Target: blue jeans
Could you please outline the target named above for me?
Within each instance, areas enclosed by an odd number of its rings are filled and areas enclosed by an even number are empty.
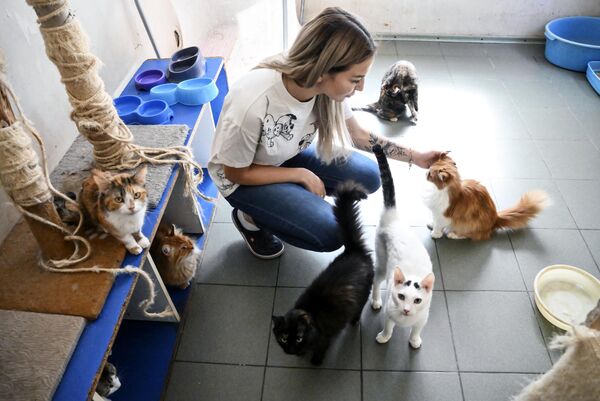
[[[296,247],[321,252],[334,251],[342,246],[338,225],[333,214],[332,205],[300,185],[292,183],[273,184],[254,186],[241,185],[225,199],[234,207],[239,209],[253,218],[257,226],[268,230],[282,240]],[[352,180],[363,185],[368,193],[374,193],[380,186],[380,175],[376,162],[357,152],[352,152],[345,161],[332,162],[328,165],[322,163],[316,156],[315,147],[312,146],[281,165],[284,167],[302,167],[311,171],[323,181],[328,195],[332,194],[338,184],[347,180]]]

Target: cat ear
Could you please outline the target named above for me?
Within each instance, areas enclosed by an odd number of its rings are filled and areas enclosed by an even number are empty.
[[[284,321],[284,317],[282,316],[277,316],[273,315],[272,317],[272,321],[275,328],[281,327],[283,325]]]
[[[172,236],[175,235],[176,230],[176,226],[173,224],[172,223],[167,234],[168,236]]]
[[[420,286],[423,288],[428,292],[432,291],[435,279],[434,273],[430,273],[421,281]]]
[[[95,169],[93,169],[91,173],[92,173],[92,178],[98,187],[99,192],[103,193],[107,191],[111,185],[111,181],[107,177],[105,173],[99,170]]]
[[[397,266],[394,270],[394,284],[397,285],[401,284],[405,282],[405,277],[400,268],[398,267]]]
[[[311,318],[309,314],[305,312],[300,315],[302,319],[307,323],[305,324],[310,324],[311,322]]]
[[[147,172],[147,168],[148,167],[144,166],[136,172],[133,176],[133,180],[136,184],[141,185],[145,184],[146,176]]]

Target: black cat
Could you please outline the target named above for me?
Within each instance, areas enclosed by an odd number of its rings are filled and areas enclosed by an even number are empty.
[[[374,275],[371,253],[364,242],[357,201],[366,198],[366,193],[360,185],[352,182],[344,182],[337,188],[335,199],[334,214],[339,224],[345,250],[309,285],[296,302],[294,307],[283,316],[273,316],[273,333],[285,353],[299,355],[312,351],[311,363],[315,365],[321,364],[332,339],[349,323],[356,324],[360,320],[362,309],[368,299]]]

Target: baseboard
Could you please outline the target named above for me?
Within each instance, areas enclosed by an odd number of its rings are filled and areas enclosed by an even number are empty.
[[[545,38],[541,37],[489,37],[467,36],[430,35],[413,35],[397,34],[382,32],[375,32],[373,35],[374,39],[379,40],[410,41],[422,41],[445,42],[470,43],[506,43],[529,44],[541,44],[545,43]]]

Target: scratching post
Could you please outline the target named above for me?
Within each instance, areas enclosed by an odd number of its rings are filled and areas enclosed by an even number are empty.
[[[78,21],[70,11],[68,0],[26,0],[32,6],[37,14],[48,57],[57,67],[67,91],[73,109],[71,116],[79,131],[94,146],[94,157],[97,167],[106,170],[114,169],[126,161],[132,156],[130,147],[133,137],[130,132],[120,119],[112,103],[111,97],[105,92],[104,84],[97,71],[99,60],[90,52],[86,37]]]
[[[564,335],[554,337],[551,347],[557,349],[565,349],[564,353],[549,371],[525,387],[518,396],[514,397],[511,401],[559,401],[570,400],[593,401],[600,400],[600,386],[598,382],[600,375],[600,299],[596,307],[587,314],[585,325],[574,326]]]
[[[215,201],[198,191],[198,185],[202,183],[203,177],[202,167],[194,161],[191,151],[188,147],[154,148],[144,147],[133,144],[133,136],[125,124],[121,121],[109,95],[104,91],[104,84],[97,72],[99,61],[88,49],[87,39],[78,21],[70,10],[68,0],[26,0],[29,5],[33,7],[38,17],[38,21],[49,59],[57,66],[73,109],[71,116],[79,131],[94,146],[94,158],[96,167],[106,170],[124,170],[136,168],[142,163],[163,164],[180,164],[185,174],[185,195],[195,194],[209,201]]]
[[[9,100],[9,91],[3,73],[3,61],[0,55],[0,181],[8,194],[15,204],[27,212],[24,216],[43,254],[45,259],[58,260],[67,258],[74,253],[74,246],[64,240],[64,234],[57,228],[40,221],[46,220],[59,227],[63,225],[53,203],[53,197],[45,180],[44,175],[39,163],[37,154],[33,149],[30,138],[25,131],[24,123],[16,118]]]

